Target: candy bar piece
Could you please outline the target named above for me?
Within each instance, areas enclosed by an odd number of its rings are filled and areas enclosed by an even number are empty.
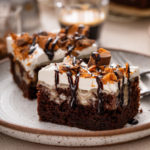
[[[108,51],[102,48],[101,48],[95,52],[92,52],[92,53],[89,60],[88,64],[89,68],[90,66],[95,65],[98,67],[99,66],[105,65],[109,65],[111,58],[111,53]]]

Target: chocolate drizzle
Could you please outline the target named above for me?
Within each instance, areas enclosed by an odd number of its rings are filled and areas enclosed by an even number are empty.
[[[95,61],[95,63],[98,70],[98,62],[99,62],[101,58],[98,52],[92,52],[91,57],[92,55],[92,57]]]
[[[50,51],[50,55],[48,56],[50,60],[52,60],[54,56],[54,49],[59,39],[59,36],[56,36],[56,37],[52,43],[51,47],[49,51]]]
[[[124,75],[122,78],[122,84],[121,82],[119,79],[118,83],[118,87],[119,91],[118,95],[118,99],[120,103],[121,108],[122,107],[124,102]],[[119,72],[115,71],[114,72],[117,77],[117,80],[120,78],[118,73]],[[120,67],[119,65],[118,67]],[[121,86],[122,85],[122,88]]]
[[[74,43],[67,46],[68,53],[67,51],[66,56],[71,54],[72,52],[75,48],[78,41],[83,39],[84,38],[86,37],[83,35],[79,35],[78,31],[74,37],[73,36],[74,40]]]
[[[79,35],[77,32],[77,34],[74,38],[76,42],[79,40],[81,40],[86,37],[83,35]]]
[[[131,86],[130,79],[130,67],[128,63],[128,67],[127,65],[128,69],[127,67],[127,73],[128,81],[127,79],[128,92],[128,106],[130,103],[130,84]]]
[[[121,97],[120,84],[120,79],[118,82],[118,87],[119,91],[118,96],[118,100],[121,101]],[[114,72],[117,78],[117,80],[120,78],[118,73],[119,72],[115,71]]]
[[[124,101],[124,77],[123,75],[122,82],[122,87],[120,93],[120,105],[122,108]]]
[[[67,50],[66,56],[71,54],[75,47],[75,45],[68,45],[67,48],[68,52]]]
[[[50,59],[51,59],[51,55],[52,55],[50,50],[49,49],[49,45],[52,41],[52,38],[49,38],[45,45],[45,52],[49,58]]]
[[[45,46],[45,52],[50,60],[52,60],[54,56],[54,49],[59,39],[59,36],[56,36],[56,38],[53,40],[52,38],[49,38]],[[51,48],[49,49],[49,45],[52,42]],[[53,42],[52,41],[53,41]]]
[[[55,85],[57,91],[57,86],[59,83],[59,72],[58,67],[56,71],[55,69]],[[56,67],[56,64],[55,65]]]
[[[54,40],[51,38],[49,38],[45,46],[45,52],[50,60],[52,60],[54,56],[54,49],[53,51],[54,46],[53,44],[49,50],[49,44]]]
[[[138,120],[136,119],[132,119],[128,121],[129,124],[134,125],[138,124]]]
[[[70,70],[67,72],[67,73],[69,85],[70,90],[71,94],[71,99],[70,104],[71,108],[75,108],[77,103],[76,104],[76,100],[77,92],[76,94],[78,87],[79,80],[80,74],[78,70],[77,74],[75,78],[75,82],[73,82],[72,74]]]
[[[101,76],[97,76],[96,79],[98,86],[97,92],[98,100],[98,113],[103,113],[103,96],[102,92],[103,88],[103,84],[101,80]]]
[[[72,63],[74,67],[76,63],[76,57],[73,57]]]
[[[29,50],[28,54],[30,55],[35,51],[36,47],[35,48],[36,42],[36,37],[35,35],[32,41],[32,43]]]

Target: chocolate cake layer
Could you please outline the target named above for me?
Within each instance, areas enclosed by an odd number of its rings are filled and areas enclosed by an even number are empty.
[[[103,111],[98,112],[98,97],[94,104],[86,105],[80,104],[78,97],[77,97],[75,106],[71,108],[70,102],[71,92],[69,88],[60,88],[58,87],[56,91],[57,91],[58,95],[64,94],[63,100],[61,100],[61,96],[57,98],[59,102],[59,103],[55,101],[52,97],[52,93],[53,94],[51,90],[43,84],[39,84],[38,87],[38,91],[37,95],[38,99],[38,111],[39,117],[41,121],[48,121],[54,123],[65,125],[82,128],[84,129],[95,130],[107,130],[120,128],[124,126],[127,122],[134,118],[134,116],[138,113],[139,103],[140,94],[139,83],[139,79],[140,78],[136,77],[135,78],[131,80],[129,90],[129,97],[130,101],[129,102],[126,106],[118,104],[116,109],[109,109],[109,107],[104,107],[104,106],[108,106],[105,104],[110,104],[110,106],[113,106],[113,103],[117,101],[118,97],[118,96],[114,94],[115,95],[104,93],[103,92],[101,99],[103,99],[103,107]]]
[[[27,73],[19,61],[15,60],[14,59],[13,55],[9,54],[9,56],[11,64],[11,72],[13,76],[13,78],[18,87],[22,90],[23,94],[23,96],[31,100],[36,98],[37,88],[36,90],[37,76],[34,77],[34,79],[31,79],[28,75],[28,71]],[[35,70],[37,73],[39,69],[40,71],[40,67]]]

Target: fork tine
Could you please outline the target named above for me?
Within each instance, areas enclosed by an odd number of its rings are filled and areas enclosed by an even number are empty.
[[[123,64],[122,60],[118,57],[118,52],[117,52],[113,53],[114,58],[113,56],[113,58],[116,64],[118,64],[123,65]]]

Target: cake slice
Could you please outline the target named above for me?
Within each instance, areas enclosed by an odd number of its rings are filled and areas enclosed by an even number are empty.
[[[91,40],[86,37],[87,31],[87,27],[79,26],[75,25],[69,27],[65,29],[61,29],[59,33],[42,32],[36,33],[32,35],[30,35],[27,33],[23,33],[19,35],[13,34],[13,33],[8,37],[7,38],[7,46],[9,55],[11,62],[11,71],[13,75],[14,80],[19,87],[20,87],[23,92],[24,97],[26,97],[30,99],[32,99],[36,98],[36,92],[37,92],[36,88],[38,71],[44,66],[45,66],[52,62],[58,62],[62,61],[64,57],[68,55],[72,55],[81,58],[81,57],[85,57],[86,58],[91,52],[97,48],[97,47],[94,40]]]
[[[54,123],[66,125],[85,129],[94,130],[102,130],[115,129],[123,127],[127,122],[134,118],[134,117],[138,112],[140,96],[139,81],[139,71],[138,67],[127,64],[123,67],[116,65],[109,65],[111,57],[110,52],[104,49],[100,49],[97,51],[92,53],[90,58],[88,64],[84,63],[81,59],[76,59],[75,57],[71,57],[67,56],[62,63],[53,63],[43,68],[39,71],[38,84],[37,86],[38,90],[37,98],[38,96],[38,109],[39,119],[42,121],[48,121]]]

